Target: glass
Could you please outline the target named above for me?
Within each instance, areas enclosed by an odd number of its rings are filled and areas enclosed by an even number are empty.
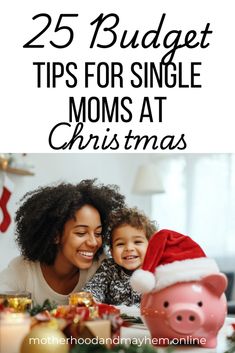
[[[9,292],[4,292],[0,293],[0,302],[2,302],[4,306],[14,309],[14,312],[25,312],[31,309],[32,304],[31,293],[27,292],[21,292],[7,291]]]
[[[71,293],[69,296],[69,303],[70,305],[83,306],[90,307],[94,305],[94,302],[92,294],[88,292],[74,292],[76,293]]]

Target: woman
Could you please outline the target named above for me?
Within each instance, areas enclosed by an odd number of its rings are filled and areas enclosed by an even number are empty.
[[[116,186],[95,185],[95,180],[85,180],[76,185],[62,183],[56,186],[42,187],[23,196],[23,203],[16,213],[16,239],[22,255],[12,260],[7,269],[0,273],[0,291],[29,291],[35,304],[42,304],[46,298],[59,304],[67,303],[67,297],[71,292],[79,291],[98,268],[102,259],[102,245],[107,235],[110,213],[124,207],[124,196],[119,193]]]

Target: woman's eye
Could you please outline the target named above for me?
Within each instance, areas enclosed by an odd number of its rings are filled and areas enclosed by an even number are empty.
[[[102,233],[95,233],[96,238],[97,237],[101,237],[102,235]]]
[[[76,232],[75,234],[81,237],[86,235],[86,233]]]

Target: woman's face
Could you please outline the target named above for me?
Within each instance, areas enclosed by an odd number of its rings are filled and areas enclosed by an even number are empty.
[[[64,266],[71,266],[81,269],[88,269],[92,264],[97,250],[101,247],[102,243],[102,228],[100,216],[99,212],[93,207],[89,205],[85,205],[75,213],[75,219],[72,219],[66,222],[62,236],[60,240],[60,247],[57,257]]]

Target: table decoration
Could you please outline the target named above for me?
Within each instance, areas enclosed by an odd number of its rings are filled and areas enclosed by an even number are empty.
[[[4,307],[8,307],[12,308],[15,312],[24,312],[29,311],[32,305],[31,293],[27,292],[23,292],[7,291],[8,292],[4,292],[0,293],[0,302]]]
[[[219,268],[214,259],[207,257],[201,247],[190,237],[171,230],[161,230],[156,233],[150,239],[142,268],[135,271],[130,279],[133,289],[142,294],[140,307],[141,311],[141,315],[151,334],[153,344],[157,346],[166,346],[173,342],[190,345],[197,344],[204,348],[215,348],[217,345],[217,339],[219,331],[224,324],[227,313],[227,304],[225,292],[227,285],[227,279],[225,275],[219,271]]]
[[[0,314],[0,353],[19,353],[20,346],[22,341],[30,329],[30,316],[26,313],[17,313],[9,311],[2,311]]]
[[[87,292],[74,292],[69,295],[69,304],[72,305],[83,306],[90,307],[94,306],[95,303],[93,297],[91,293]]]
[[[235,351],[235,318],[234,320],[234,324],[231,324],[232,328],[233,328],[233,332],[232,332],[231,336],[228,337],[229,342],[228,347],[229,345],[228,351],[227,349],[225,353],[234,353]]]
[[[122,345],[113,346],[112,348],[108,348],[103,345],[98,344],[84,345],[78,345],[72,348],[70,352],[71,353],[123,353],[157,353],[157,349],[150,345],[141,346],[134,344],[126,345],[120,344]],[[168,349],[169,353],[173,350]]]
[[[20,343],[10,337],[14,337],[20,338],[18,334],[19,327],[14,328],[11,336],[5,336],[1,320],[0,327],[0,353],[49,353],[55,351],[59,353],[83,353],[98,352],[111,353],[115,352],[122,353],[153,353],[162,352],[162,349],[158,350],[149,344],[136,344],[136,338],[130,338],[129,344],[119,344],[125,342],[113,339],[123,337],[124,330],[130,330],[133,326],[132,317],[128,323],[128,317],[124,317],[125,322],[121,319],[119,309],[113,306],[105,304],[94,303],[99,317],[91,317],[87,306],[65,305],[59,307],[47,300],[41,306],[37,305],[30,310],[31,318],[31,330],[29,333],[29,327],[21,336]],[[235,353],[235,325],[233,325],[233,334],[227,338],[225,347],[228,347],[226,352],[224,347],[220,352],[227,353]],[[14,313],[12,308],[4,306],[0,304],[1,319],[6,314],[22,315],[22,313]],[[177,352],[179,348],[175,344],[163,349],[165,353],[172,352]],[[40,339],[45,343],[41,345],[38,340],[33,344],[29,344],[29,338]],[[11,351],[13,342],[18,344],[18,348],[22,342],[21,350],[15,351],[15,345]],[[117,344],[102,344],[106,339],[110,342]],[[5,346],[1,346],[3,334],[5,341]],[[120,332],[121,326],[124,326],[121,337]],[[138,337],[138,332],[136,336],[125,336],[128,337]],[[92,343],[87,344],[88,340]],[[73,341],[71,342],[72,339],[78,339]]]
[[[64,331],[67,337],[71,336],[75,338],[89,338],[96,337],[105,340],[109,337],[111,341],[112,340],[120,335],[120,329],[124,321],[120,317],[120,313],[118,309],[110,305],[97,303],[94,306],[94,311],[91,311],[90,308],[84,307],[70,306],[59,306],[55,311],[51,312],[54,317],[66,320],[66,325]]]
[[[42,326],[38,326],[33,328],[24,338],[21,345],[20,353],[54,353],[52,352],[61,353],[69,353],[69,345],[66,340],[66,336],[63,334],[61,330],[49,327]]]
[[[33,306],[29,311],[30,315],[33,316],[39,313],[46,311],[51,311],[57,307],[56,303],[52,302],[48,299],[47,299],[42,303],[44,304],[40,305],[38,304]]]
[[[113,306],[106,304],[96,303],[90,295],[86,296],[84,292],[80,293],[76,293],[73,297],[69,299],[70,304],[56,306],[48,300],[44,302],[42,306],[37,306],[31,309],[30,312],[32,316],[31,324],[31,328],[40,327],[58,329],[62,331],[65,336],[70,339],[69,343],[72,347],[77,341],[79,339],[93,338],[102,339],[104,343],[109,338],[107,346],[109,346],[113,339],[119,337],[120,333],[120,329],[124,321],[120,317],[120,310]],[[76,302],[78,305],[71,304]]]
[[[136,324],[143,324],[143,322],[141,318],[141,317],[130,316],[124,313],[120,315],[124,322],[126,322]]]

